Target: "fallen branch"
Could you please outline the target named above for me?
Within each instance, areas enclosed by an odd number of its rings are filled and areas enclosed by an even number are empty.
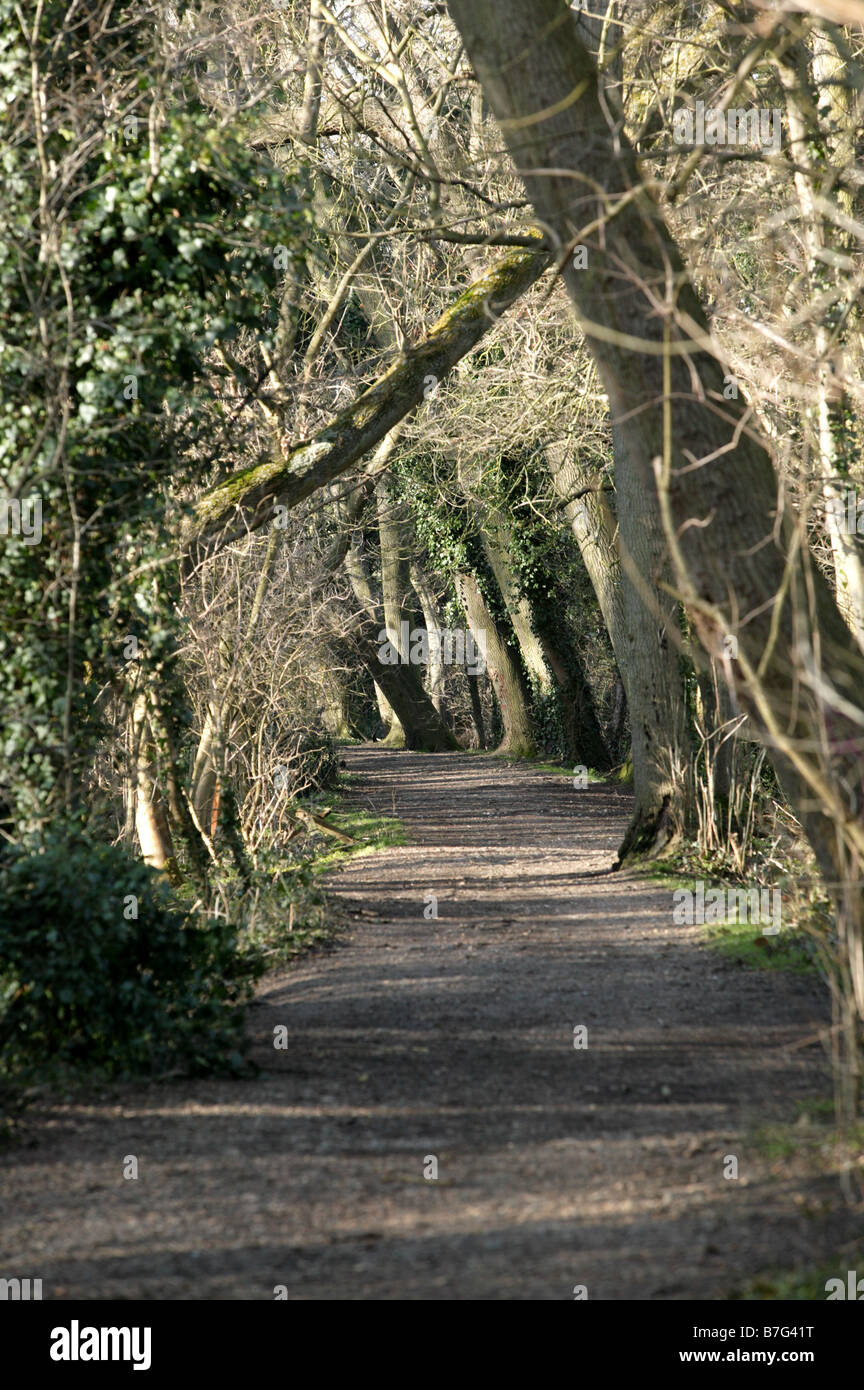
[[[310,830],[316,830],[333,837],[346,844],[356,844],[354,837],[328,824],[323,818],[300,807],[296,807],[287,813],[292,821],[299,821]]]

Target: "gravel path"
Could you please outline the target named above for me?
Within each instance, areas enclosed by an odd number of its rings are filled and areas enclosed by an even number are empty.
[[[124,1089],[97,1103],[42,1107],[30,1115],[23,1142],[2,1155],[5,1240],[0,1275],[43,1278],[45,1298],[272,1299],[278,1285],[293,1299],[572,1299],[578,1285],[593,1299],[714,1299],[760,1271],[827,1258],[859,1232],[862,1218],[845,1204],[836,1177],[810,1178],[793,1163],[760,1158],[751,1141],[755,1125],[795,1117],[795,1099],[830,1093],[818,1032],[829,1020],[824,990],[808,977],[744,970],[700,945],[700,929],[672,925],[671,892],[610,870],[628,815],[628,795],[605,785],[575,791],[568,779],[484,755],[399,753],[368,747],[348,750],[352,803],[402,819],[411,843],[353,860],[328,883],[352,924],[335,951],[312,955],[263,983],[249,1017],[255,1057],[264,1070],[256,1080],[184,1082]],[[288,1027],[288,1050],[273,1050],[274,1027]],[[122,1177],[127,1155],[138,1157],[138,1180]],[[738,1180],[724,1178],[727,1154],[738,1158]],[[573,1047],[576,1027],[587,1028],[587,1047]]]

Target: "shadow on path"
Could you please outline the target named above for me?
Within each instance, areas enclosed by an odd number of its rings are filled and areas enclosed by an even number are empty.
[[[328,888],[352,923],[342,944],[265,981],[250,1015],[254,1054],[264,1073],[255,1081],[178,1083],[130,1090],[109,1103],[44,1106],[32,1119],[35,1146],[7,1151],[2,1166],[14,1196],[5,1239],[7,1273],[44,1278],[46,1298],[271,1299],[278,1284],[294,1299],[566,1299],[583,1283],[591,1299],[711,1299],[760,1271],[826,1257],[860,1231],[860,1215],[844,1204],[837,1177],[814,1178],[758,1156],[750,1137],[759,1122],[794,1118],[794,1100],[828,1092],[824,1053],[817,1037],[829,1022],[825,991],[809,977],[746,971],[704,949],[699,929],[672,925],[670,891],[609,870],[628,818],[629,798],[614,786],[574,790],[568,779],[487,756],[403,753],[364,747],[347,751],[349,769],[362,774],[348,801],[403,820],[411,843],[352,861],[328,878]],[[138,1155],[139,1180],[123,1181],[123,1158]],[[273,1029],[288,1027],[288,1051],[273,1050]],[[738,1157],[739,1179],[724,1179],[724,1159]],[[574,1027],[587,1027],[587,1048],[574,1048]]]

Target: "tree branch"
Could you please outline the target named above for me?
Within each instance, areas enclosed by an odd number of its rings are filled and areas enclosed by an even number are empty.
[[[398,355],[390,367],[356,400],[307,441],[288,450],[286,454],[235,473],[202,497],[181,530],[183,551],[199,559],[274,519],[276,505],[292,507],[337,477],[373,447],[422,400],[430,376],[439,384],[506,311],[539,278],[551,262],[548,253],[518,250],[498,262],[461,293],[420,344]]]

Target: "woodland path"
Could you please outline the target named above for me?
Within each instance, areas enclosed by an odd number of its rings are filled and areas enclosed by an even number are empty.
[[[792,1162],[761,1159],[751,1140],[756,1125],[795,1118],[795,1099],[830,1094],[823,1049],[814,1039],[830,1013],[822,986],[808,977],[743,969],[700,944],[701,929],[672,925],[671,891],[610,870],[629,813],[627,793],[605,785],[575,791],[567,778],[486,755],[400,753],[365,746],[346,751],[349,769],[359,774],[348,801],[402,819],[411,843],[352,860],[327,883],[351,923],[335,950],[311,955],[264,981],[249,1017],[255,1057],[264,1070],[256,1080],[177,1082],[115,1092],[96,1103],[42,1106],[27,1119],[24,1142],[1,1155],[6,1237],[1,1273],[43,1278],[45,1298],[272,1299],[275,1285],[286,1285],[289,1299],[568,1300],[584,1284],[590,1299],[714,1299],[762,1271],[828,1258],[861,1230],[834,1177],[809,1177]],[[139,1180],[123,1181],[123,1158],[138,1155]],[[273,1029],[288,1026],[288,1051],[273,1050]],[[738,1155],[739,1179],[723,1179],[726,1154]],[[438,895],[438,920],[422,916],[428,892]],[[588,1027],[588,1048],[573,1049],[573,1028]],[[438,1159],[438,1180],[423,1178],[428,1155]]]

